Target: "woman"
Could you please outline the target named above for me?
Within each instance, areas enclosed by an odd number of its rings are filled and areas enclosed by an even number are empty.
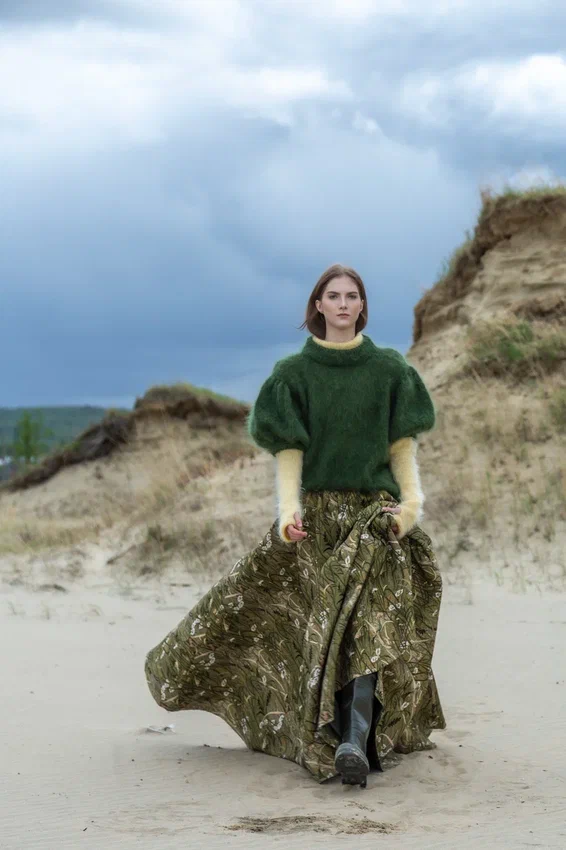
[[[146,674],[151,694],[167,710],[202,709],[222,717],[250,748],[291,760],[305,767],[319,783],[340,774],[344,783],[365,785],[370,768],[382,769],[380,760],[392,751],[403,753],[434,748],[428,733],[446,726],[431,666],[443,586],[430,539],[418,525],[424,501],[416,458],[416,435],[435,426],[434,406],[420,375],[395,349],[378,347],[360,330],[367,324],[367,298],[363,282],[354,270],[335,264],[322,275],[309,297],[305,323],[312,334],[299,352],[277,361],[261,388],[246,423],[252,439],[276,458],[277,518],[257,546],[241,558],[146,658]]]

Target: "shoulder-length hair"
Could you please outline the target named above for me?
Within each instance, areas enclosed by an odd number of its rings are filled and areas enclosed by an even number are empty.
[[[356,335],[367,325],[368,309],[366,290],[362,278],[354,269],[338,264],[334,264],[327,268],[320,277],[314,287],[309,297],[306,309],[305,321],[300,326],[300,330],[306,326],[312,334],[322,339],[326,337],[326,321],[316,306],[316,300],[321,300],[326,287],[334,278],[341,276],[347,276],[356,284],[363,303],[363,308],[356,323],[355,329]]]

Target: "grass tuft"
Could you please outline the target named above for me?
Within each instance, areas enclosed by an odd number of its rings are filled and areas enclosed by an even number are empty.
[[[510,377],[516,379],[537,378],[543,373],[550,373],[558,369],[566,359],[566,331],[562,325],[546,322],[536,325],[532,321],[511,317],[505,317],[480,321],[468,327],[465,348],[467,355],[467,363],[463,371],[480,376]]]

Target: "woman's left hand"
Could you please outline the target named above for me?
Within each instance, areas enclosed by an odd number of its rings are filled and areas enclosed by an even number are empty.
[[[406,500],[395,506],[383,506],[382,512],[392,513],[397,515],[396,520],[391,527],[397,539],[402,539],[417,523],[417,518],[421,504],[415,500]]]
[[[398,505],[394,506],[386,506],[382,507],[382,513],[388,512],[394,514],[401,514],[401,507]],[[392,530],[397,536],[400,532],[399,524],[396,522],[391,524]]]

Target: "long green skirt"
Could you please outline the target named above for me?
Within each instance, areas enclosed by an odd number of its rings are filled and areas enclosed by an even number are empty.
[[[249,748],[291,760],[305,767],[319,783],[336,775],[334,756],[339,740],[334,727],[335,693],[356,676],[378,672],[375,695],[383,706],[375,730],[375,745],[380,760],[392,751],[403,753],[434,748],[428,733],[446,726],[431,666],[443,586],[430,539],[418,525],[398,542],[391,528],[392,515],[381,511],[383,506],[398,504],[385,490],[370,492],[325,490],[303,493],[303,528],[309,535],[297,544],[280,540],[275,521],[259,544],[236,562],[229,573],[219,580],[166,637],[147,654],[145,669],[148,685],[156,703],[170,711],[197,709],[210,712],[224,719]]]

